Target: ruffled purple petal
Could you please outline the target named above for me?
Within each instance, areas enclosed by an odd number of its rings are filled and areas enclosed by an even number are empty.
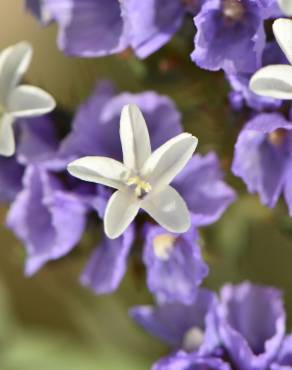
[[[26,169],[23,184],[23,190],[18,194],[9,211],[7,219],[7,225],[23,242],[27,250],[27,258],[25,270],[27,275],[32,275],[44,265],[48,261],[57,259],[70,252],[80,239],[85,228],[86,218],[85,216],[86,208],[77,196],[64,192],[58,181],[51,175],[37,167],[31,166]]]
[[[119,1],[115,0],[98,1],[94,0],[45,0],[48,9],[59,26],[58,40],[58,44],[61,50],[70,55],[86,57],[97,57],[120,52],[128,46],[128,41],[124,23],[121,17],[121,10]]]
[[[149,306],[138,306],[131,309],[130,313],[132,318],[141,326],[151,334],[159,338],[175,349],[183,349],[187,351],[198,351],[202,354],[211,353],[218,344],[218,337],[216,329],[211,318],[214,306],[217,301],[214,293],[204,289],[199,289],[196,298],[195,302],[190,305],[186,305],[181,303],[169,303],[159,304],[155,307]],[[197,337],[201,332],[201,337]]]
[[[208,273],[208,267],[202,258],[198,241],[198,235],[196,231],[193,227],[186,233],[180,235],[172,234],[157,226],[146,225],[145,232],[146,237],[143,256],[143,260],[147,269],[147,282],[149,290],[161,301],[175,302],[177,301],[188,304],[193,302],[196,296],[198,287],[202,282]]]
[[[266,369],[276,357],[281,345],[285,332],[285,312],[283,307],[282,296],[278,290],[271,288],[261,286],[253,285],[249,283],[243,283],[237,286],[227,285],[221,290],[221,303],[218,310],[219,324],[219,331],[220,337],[224,346],[227,350],[237,368],[243,370],[259,370]]]
[[[90,288],[97,294],[106,294],[111,293],[117,289],[125,273],[127,265],[127,259],[134,240],[134,230],[132,225],[124,233],[122,236],[116,239],[109,239],[106,236],[92,254],[86,267],[81,276],[81,283],[85,286]]]
[[[134,50],[137,56],[141,58],[145,58],[166,44],[178,30],[182,23],[185,13],[185,8],[181,0],[148,0],[144,1],[138,0],[128,0],[122,2],[122,15],[127,27],[129,43]]]
[[[229,205],[235,200],[236,196],[234,190],[223,181],[218,159],[215,153],[210,153],[204,156],[196,155],[190,160],[186,166],[176,178],[172,184],[184,198],[191,213],[193,222],[197,226],[210,224],[218,220]]]
[[[201,357],[195,354],[188,354],[181,351],[168,357],[162,359],[152,366],[152,370],[213,370],[231,370],[230,366],[219,358],[205,357]]]

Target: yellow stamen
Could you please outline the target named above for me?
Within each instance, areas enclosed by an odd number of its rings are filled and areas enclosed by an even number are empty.
[[[165,233],[156,236],[153,241],[153,246],[155,255],[159,258],[163,260],[168,260],[170,256],[171,251],[174,245],[177,237],[171,234]]]
[[[150,184],[147,182],[143,180],[138,176],[133,176],[129,178],[126,183],[129,186],[135,186],[135,194],[138,198],[142,196],[144,193],[148,193],[150,192],[152,188]]]

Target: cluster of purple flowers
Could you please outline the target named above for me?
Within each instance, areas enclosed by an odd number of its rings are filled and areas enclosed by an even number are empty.
[[[244,283],[237,286],[225,285],[219,295],[199,287],[208,273],[208,267],[201,256],[198,228],[216,222],[235,198],[235,192],[223,181],[217,156],[212,152],[206,155],[195,155],[173,183],[174,188],[184,197],[191,214],[192,226],[188,232],[177,235],[149,222],[141,212],[137,222],[131,225],[121,237],[112,241],[104,235],[91,256],[81,276],[82,284],[89,287],[97,294],[112,293],[119,285],[126,270],[126,265],[137,236],[143,246],[142,257],[145,268],[148,288],[154,295],[158,304],[154,307],[144,306],[133,308],[130,314],[141,326],[173,347],[173,353],[154,365],[154,370],[232,370],[292,370],[292,335],[285,334],[285,315],[281,293],[276,289]],[[230,86],[229,101],[233,111],[243,110],[247,121],[237,139],[231,172],[243,180],[251,193],[258,193],[263,204],[274,208],[282,192],[292,218],[292,114],[280,100],[258,96],[249,90],[249,80],[258,69],[266,65],[287,62],[275,40],[268,40],[266,32],[270,21],[282,15],[276,0],[110,0],[106,1],[98,0],[26,0],[27,7],[36,15],[42,24],[57,22],[59,27],[58,42],[60,49],[68,54],[86,57],[101,56],[120,52],[130,47],[139,58],[145,58],[166,44],[179,29],[187,13],[194,16],[195,34],[194,40],[195,48],[191,55],[192,61],[201,68],[213,71],[222,70]],[[122,160],[118,132],[119,115],[124,104],[137,104],[145,116],[154,149],[182,131],[180,115],[170,99],[152,92],[116,94],[111,86],[105,84],[97,87],[93,94],[79,108],[73,120],[70,133],[62,140],[58,139],[50,117],[35,119],[28,123],[22,121],[17,130],[17,153],[13,159],[1,159],[0,176],[1,200],[13,202],[7,217],[7,224],[24,243],[27,250],[26,273],[30,276],[49,261],[57,259],[70,252],[79,242],[85,230],[88,216],[94,212],[102,219],[111,190],[103,186],[85,183],[64,174],[68,162],[83,156],[96,155]]]
[[[71,130],[63,140],[58,140],[52,119],[48,117],[19,122],[17,126],[17,151],[15,157],[9,159],[1,158],[1,201],[13,201],[7,216],[7,225],[23,242],[27,250],[26,275],[32,275],[49,261],[58,259],[70,252],[78,243],[85,231],[87,216],[93,212],[103,218],[106,203],[112,191],[104,186],[85,183],[70,176],[65,170],[70,161],[85,155],[97,155],[120,159],[122,154],[119,141],[118,128],[120,112],[125,103],[135,103],[141,108],[148,124],[152,144],[154,149],[170,138],[182,131],[181,117],[170,99],[152,92],[137,94],[124,93],[116,94],[108,82],[98,86],[92,95],[79,108],[73,120]],[[117,288],[125,272],[128,258],[137,235],[144,240],[143,261],[146,267],[148,287],[158,298],[171,301],[192,302],[197,292],[197,288],[208,273],[208,268],[201,256],[197,227],[211,224],[216,221],[235,198],[235,192],[223,181],[217,157],[213,152],[203,156],[196,154],[172,184],[183,196],[191,213],[192,227],[187,233],[180,235],[173,234],[144,220],[145,216],[141,213],[141,222],[130,226],[120,238],[112,240],[104,236],[89,260],[81,277],[81,283],[90,287],[98,294],[109,293]]]
[[[167,357],[160,360],[153,366],[153,370],[190,370],[194,369],[231,370],[287,370],[292,369],[292,335],[285,335],[285,314],[281,292],[274,288],[255,285],[246,282],[239,285],[226,285],[222,288],[218,297],[211,291],[200,288],[193,303],[188,305],[181,303],[170,303],[161,301],[155,306],[138,306],[132,309],[130,313],[136,322],[149,332],[168,344],[172,349],[172,353]]]

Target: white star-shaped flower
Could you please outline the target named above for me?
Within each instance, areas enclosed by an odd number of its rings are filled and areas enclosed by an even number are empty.
[[[0,54],[0,155],[9,156],[13,155],[15,151],[15,142],[13,130],[13,123],[16,118],[32,117],[41,115],[52,111],[55,107],[55,101],[52,96],[47,93],[40,88],[28,85],[18,85],[29,65],[32,57],[32,48],[30,44],[26,42],[21,42],[3,50]]]
[[[292,16],[292,0],[278,0],[278,3],[280,8],[286,16]]]
[[[257,71],[251,78],[249,86],[252,91],[259,95],[280,99],[288,100],[292,99],[292,65],[282,65],[278,64],[264,67]],[[277,19],[273,24],[273,32],[278,43],[288,60],[290,64],[292,64],[292,20],[286,19]]]
[[[169,140],[152,153],[148,130],[142,114],[138,107],[134,105],[127,105],[122,109],[120,124],[120,134],[123,156],[123,163],[110,158],[94,156],[77,159],[68,165],[68,170],[71,175],[83,180],[101,184],[117,189],[110,199],[107,205],[104,218],[104,227],[106,235],[113,239],[119,237],[134,219],[140,208],[144,210],[163,227],[172,232],[181,233],[186,231],[190,226],[190,216],[185,202],[175,189],[169,185],[174,178],[182,169],[190,159],[197,145],[198,140],[190,134],[183,133]]]

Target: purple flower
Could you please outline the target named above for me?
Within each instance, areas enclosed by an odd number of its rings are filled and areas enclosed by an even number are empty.
[[[104,238],[100,245],[94,250],[84,271],[81,277],[81,283],[85,286],[92,288],[96,294],[107,294],[112,292],[117,289],[126,271],[128,255],[134,240],[134,233],[133,226],[130,226],[124,233],[122,236],[116,239],[110,239],[104,236]]]
[[[198,287],[208,274],[208,267],[202,258],[198,241],[198,235],[196,230],[192,226],[187,233],[179,235],[170,233],[158,226],[146,225],[145,232],[145,243],[143,255],[143,259],[147,269],[147,282],[149,290],[154,293],[159,301],[165,301],[170,302],[177,301],[188,304],[193,302],[197,294]]]
[[[267,97],[260,96],[251,91],[249,87],[249,82],[252,76],[252,73],[248,74],[244,73],[226,73],[226,77],[228,80],[233,90],[229,95],[229,99],[232,106],[234,110],[238,110],[242,109],[245,105],[255,110],[260,111],[267,109],[271,110],[279,108],[283,102],[280,100]],[[276,42],[270,42],[266,44],[264,52],[262,58],[262,66],[273,64],[287,64],[287,60],[280,48]]]
[[[152,370],[213,370],[231,370],[230,366],[219,358],[211,357],[202,357],[195,354],[188,354],[181,351],[177,353],[168,357],[164,358],[152,366]]]
[[[216,153],[212,152],[204,156],[198,155],[195,155],[182,171],[175,179],[172,186],[182,195],[186,202],[191,213],[193,223],[197,226],[208,225],[218,220],[229,205],[235,200],[236,196],[235,191],[223,181],[223,176]]]
[[[52,169],[58,169],[62,163],[55,157],[58,143],[52,120],[47,116],[40,117],[24,119],[20,119],[15,122],[16,130],[17,148],[16,155],[10,158],[0,157],[0,202],[9,202],[13,201],[15,197],[22,187],[22,179],[24,171],[26,165],[31,164],[40,164],[44,167]]]
[[[48,261],[57,259],[68,253],[77,243],[80,239],[84,230],[86,221],[85,214],[86,208],[77,196],[64,191],[59,181],[52,175],[47,172],[41,167],[30,165],[26,170],[23,181],[23,190],[18,194],[9,211],[7,219],[7,225],[23,242],[27,250],[27,258],[25,270],[27,275],[32,275]]]
[[[109,85],[103,85],[98,87],[85,103],[80,106],[74,119],[71,132],[61,145],[60,152],[60,157],[67,157],[68,161],[82,156],[91,155],[107,156],[120,160],[122,159],[122,153],[118,129],[121,110],[124,105],[129,104],[136,104],[141,109],[146,120],[151,139],[152,149],[155,149],[172,137],[182,132],[181,122],[180,124],[181,117],[170,99],[152,92],[147,92],[139,94],[122,93],[114,96],[114,91]]]
[[[59,25],[58,44],[61,50],[70,55],[75,55],[85,57],[97,57],[121,52],[130,46],[138,57],[145,58],[160,48],[170,40],[180,27],[187,11],[196,12],[200,5],[200,1],[196,0],[191,1],[187,6],[180,0],[147,0],[143,1],[137,0],[120,1],[116,0],[34,0],[26,0],[27,7],[42,23],[47,24],[44,20],[48,18],[56,21]]]
[[[159,303],[156,307],[148,306],[138,306],[131,309],[130,313],[132,318],[148,332],[164,341],[175,350],[182,349],[189,352],[195,351],[201,355],[211,354],[218,345],[218,338],[213,315],[213,310],[217,300],[215,294],[205,289],[199,289],[195,300],[190,306],[182,303]]]
[[[292,138],[291,134],[292,124],[288,121],[279,113],[263,113],[257,115],[248,122],[241,132],[237,140],[232,168],[233,173],[237,176],[241,177],[246,184],[249,192],[255,192],[259,193],[262,203],[270,207],[274,207],[282,191],[288,205],[290,215],[292,215],[292,192],[290,182],[292,171],[292,167],[291,148]]]
[[[274,14],[275,1],[271,0],[258,1],[252,0],[207,0],[194,20],[197,31],[195,38],[195,49],[192,55],[192,59],[196,64],[202,68],[215,71],[221,69],[229,73],[253,73],[260,65],[265,43],[265,35],[263,25],[263,20]]]
[[[285,332],[285,315],[281,293],[275,289],[261,286],[253,285],[249,283],[243,283],[237,286],[225,285],[221,291],[220,298],[220,304],[217,311],[218,315],[218,325],[220,338],[224,346],[238,370],[261,370],[266,369],[276,357],[281,345]]]
[[[170,138],[181,132],[181,117],[170,99],[152,92],[137,94],[126,93],[115,95],[113,89],[104,85],[97,88],[94,93],[79,109],[73,122],[72,131],[62,143],[59,154],[64,160],[70,161],[76,158],[89,155],[97,155],[111,157],[121,161],[122,152],[118,131],[120,112],[124,104],[137,104],[142,111],[148,126],[153,150],[158,147]],[[197,235],[195,230],[179,237],[168,233],[159,228],[149,227],[145,242],[144,257],[150,289],[160,295],[162,291],[168,295],[168,299],[176,301],[180,299],[190,302],[194,299],[198,285],[207,274],[207,267],[202,260],[199,249],[196,243]],[[204,156],[196,155],[174,181],[174,186],[186,201],[191,213],[194,226],[206,225],[216,221],[235,198],[235,192],[223,182],[218,160],[214,153]],[[119,239],[124,248],[115,248],[117,243],[104,238],[92,256],[82,275],[81,281],[85,285],[92,288],[98,294],[116,289],[124,273],[124,268],[119,268],[118,279],[114,269],[107,269],[107,283],[106,285],[100,273],[111,259],[119,266],[125,266],[130,248],[129,238],[124,236]],[[156,234],[166,234],[168,239],[178,246],[167,262],[157,257],[153,250],[153,239]],[[91,207],[97,211],[100,217],[103,217],[105,205],[111,193],[109,189],[102,186],[98,186],[94,197],[89,198]],[[171,286],[167,279],[167,269],[170,265],[168,279],[173,279],[172,274],[180,278],[176,286]],[[165,280],[159,282],[159,271],[164,271]],[[189,271],[179,262],[182,258],[188,263]],[[179,284],[184,284],[185,291],[179,292]],[[191,281],[195,277],[195,284]]]
[[[275,363],[271,366],[271,370],[291,370],[292,368],[292,335],[290,335],[285,338],[283,342]]]

